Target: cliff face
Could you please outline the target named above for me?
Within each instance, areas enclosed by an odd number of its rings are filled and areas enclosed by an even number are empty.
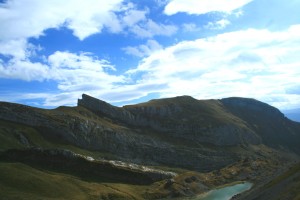
[[[204,171],[218,169],[242,159],[247,155],[258,156],[249,146],[258,145],[267,145],[272,148],[280,147],[288,151],[299,152],[299,145],[300,125],[287,119],[276,109],[261,102],[249,99],[237,98],[201,101],[187,96],[156,100],[150,101],[146,103],[121,107],[116,107],[87,95],[83,95],[82,99],[78,100],[78,106],[73,108],[67,107],[62,107],[52,110],[44,110],[16,104],[6,103],[1,103],[0,121],[7,121],[21,124],[32,127],[44,137],[51,140],[75,145],[85,149],[107,152],[121,160],[144,164],[155,165],[159,164]],[[25,134],[18,133],[18,137],[30,141]]]
[[[245,122],[226,111],[221,102],[217,101],[201,102],[188,96],[178,97],[174,99],[156,100],[147,103],[130,106],[126,106],[121,108],[113,106],[103,101],[94,98],[84,94],[77,104],[86,108],[97,114],[109,117],[119,122],[127,124],[131,126],[148,128],[173,137],[188,139],[204,143],[208,143],[216,145],[236,145],[244,143],[253,144],[260,144],[260,138],[255,135],[252,130],[248,128],[246,122]]]

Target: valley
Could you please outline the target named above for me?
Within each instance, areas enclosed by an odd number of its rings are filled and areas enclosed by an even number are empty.
[[[300,123],[289,120],[277,109],[255,99],[231,98],[216,100],[197,100],[188,96],[152,100],[145,103],[120,107],[113,106],[103,101],[84,94],[76,107],[59,107],[51,110],[36,108],[14,103],[0,102],[0,191],[3,199],[104,199],[108,200],[121,199],[166,199],[194,197],[225,185],[246,182],[253,184],[251,189],[232,198],[236,199],[265,199],[268,192],[276,190],[278,195],[296,200],[299,196]],[[277,199],[271,195],[269,199]]]

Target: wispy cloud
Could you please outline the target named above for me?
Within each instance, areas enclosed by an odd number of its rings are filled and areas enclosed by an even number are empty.
[[[131,9],[127,10],[122,18],[122,20],[125,25],[130,27],[136,24],[141,21],[145,21],[146,19],[146,14],[150,11],[146,10],[142,10]]]
[[[190,14],[203,14],[215,11],[220,12],[224,12],[228,13],[245,5],[252,1],[253,0],[226,0],[228,1],[220,0],[188,0],[190,1],[182,0],[170,0],[168,4],[166,5],[164,13],[168,15],[173,15],[180,12],[184,12]]]
[[[165,24],[157,23],[154,21],[150,19],[144,23],[138,24],[132,27],[130,30],[139,37],[142,38],[152,38],[152,37],[157,35],[170,36],[176,33],[178,29],[177,26],[173,25],[169,25]]]
[[[126,54],[133,55],[139,57],[141,57],[148,56],[156,51],[161,50],[162,48],[162,46],[155,40],[148,40],[145,44],[137,46],[130,46],[123,48],[123,52],[124,50]]]
[[[206,25],[204,27],[208,29],[217,30],[223,29],[232,23],[228,20],[226,19],[222,19],[220,20],[219,20],[215,22],[210,22]]]
[[[183,31],[186,32],[196,32],[201,30],[200,26],[199,28],[195,23],[185,23],[183,24],[182,25]]]

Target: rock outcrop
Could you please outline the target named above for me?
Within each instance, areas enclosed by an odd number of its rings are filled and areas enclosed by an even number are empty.
[[[78,106],[82,106],[96,113],[96,114],[100,114],[105,115],[111,118],[129,123],[134,123],[134,116],[129,112],[122,108],[116,107],[111,105],[106,102],[95,98],[85,94],[83,94],[82,97],[82,99],[78,99]]]
[[[171,172],[164,172],[166,171],[152,169],[141,166],[140,167],[123,164],[122,165],[107,161],[101,160],[95,160],[90,157],[82,156],[84,155],[77,154],[71,151],[62,149],[51,149],[32,148],[25,150],[9,150],[0,154],[0,161],[15,161],[38,167],[48,168],[57,171],[67,173],[81,177],[81,176],[88,179],[94,180],[106,178],[109,180],[113,180],[124,183],[147,185],[161,180],[173,178],[176,174]],[[89,177],[85,175],[89,173]]]

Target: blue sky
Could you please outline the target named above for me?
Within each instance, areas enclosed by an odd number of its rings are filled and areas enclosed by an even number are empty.
[[[10,101],[34,106],[50,108],[62,105],[75,105],[83,92],[117,105],[131,104],[151,99],[184,95],[190,95],[198,99],[216,99],[234,96],[255,98],[282,109],[291,109],[300,108],[300,29],[299,0],[169,0],[53,0],[49,1],[33,0],[1,0],[0,5],[0,101]]]

